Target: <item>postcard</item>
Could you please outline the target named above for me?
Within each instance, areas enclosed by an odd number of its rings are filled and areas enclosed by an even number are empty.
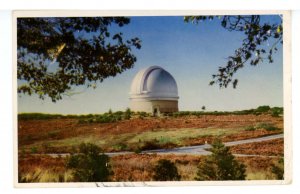
[[[291,76],[291,59],[290,12],[285,11],[57,11],[13,11],[14,83],[14,174],[16,187],[93,187],[116,186],[250,185],[265,184],[290,184],[292,179]]]

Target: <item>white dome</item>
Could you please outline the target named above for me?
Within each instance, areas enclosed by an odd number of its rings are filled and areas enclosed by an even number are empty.
[[[152,66],[138,72],[134,78],[131,85],[130,98],[132,99],[145,98],[151,100],[177,100],[178,98],[178,91],[176,82],[172,75],[168,72],[162,68],[158,66]]]

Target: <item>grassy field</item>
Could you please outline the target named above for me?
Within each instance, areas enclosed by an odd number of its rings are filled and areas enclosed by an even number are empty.
[[[18,123],[18,136],[19,152],[30,153],[59,153],[74,152],[80,143],[87,142],[93,143],[103,148],[104,152],[117,151],[134,151],[138,149],[169,148],[174,147],[203,144],[206,142],[211,143],[214,138],[219,137],[225,142],[264,136],[266,135],[283,133],[283,121],[282,117],[275,117],[269,114],[254,115],[249,114],[247,115],[203,115],[197,116],[193,115],[176,117],[168,117],[158,118],[150,117],[140,118],[132,117],[134,118],[108,123],[81,123],[79,119],[75,118],[37,119],[21,119]]]
[[[162,117],[152,117],[144,113],[128,113],[121,112],[98,115],[66,115],[20,114],[18,122],[18,143],[19,161],[18,166],[19,182],[73,182],[72,171],[66,168],[65,157],[54,158],[44,155],[36,156],[32,154],[57,153],[76,153],[81,143],[92,143],[101,147],[104,152],[121,151],[133,151],[137,153],[143,150],[162,148],[170,148],[208,143],[212,143],[215,138],[219,138],[224,142],[260,137],[268,135],[283,133],[283,119],[281,109],[275,109],[275,113],[269,110],[262,113],[258,111],[242,112],[220,112],[216,114],[199,112],[182,112]],[[131,154],[112,157],[110,162],[114,173],[110,178],[111,181],[151,181],[154,164],[160,159],[165,158],[173,161],[176,165],[183,180],[194,180],[198,163],[204,160],[205,156],[187,155],[161,155]],[[247,180],[258,180],[277,179],[272,172],[271,166],[283,156],[283,139],[277,139],[263,142],[238,145],[230,148],[232,153],[268,156],[276,157],[237,157],[242,162],[247,166]]]

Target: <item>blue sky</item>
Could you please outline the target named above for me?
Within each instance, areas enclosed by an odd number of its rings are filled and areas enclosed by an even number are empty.
[[[236,32],[228,32],[222,28],[218,19],[211,21],[202,22],[198,24],[185,23],[182,16],[177,17],[173,16],[163,16],[159,17],[132,17],[129,25],[117,29],[113,26],[111,30],[123,31],[125,38],[138,37],[142,40],[142,49],[133,51],[138,59],[133,68],[113,78],[108,78],[95,89],[80,87],[74,89],[79,93],[70,97],[64,97],[64,99],[53,104],[49,98],[41,100],[35,95],[31,96],[19,95],[18,100],[18,112],[37,112],[71,114],[103,113],[111,109],[114,111],[121,110],[125,110],[129,105],[129,91],[132,79],[139,70],[152,65],[159,65],[171,73],[177,82],[179,94],[179,110],[201,110],[201,106],[206,106],[206,109],[211,111],[218,110],[237,110],[253,108],[262,105],[279,106],[283,106],[283,65],[282,46],[279,46],[279,50],[274,56],[274,63],[269,64],[267,60],[255,67],[249,65],[237,72],[236,76],[239,80],[237,89],[232,89],[231,86],[225,89],[219,89],[217,85],[211,86],[207,85],[211,80],[211,75],[217,73],[218,67],[226,63],[226,58],[233,54],[234,50],[240,46],[244,37],[242,33]],[[271,23],[280,21],[280,16],[263,16],[262,21]]]

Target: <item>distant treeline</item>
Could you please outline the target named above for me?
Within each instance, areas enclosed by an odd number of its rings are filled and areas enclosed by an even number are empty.
[[[153,116],[151,114],[143,112],[134,112],[129,109],[125,111],[120,111],[112,112],[110,109],[108,112],[101,114],[97,114],[75,115],[71,114],[67,115],[57,114],[33,113],[18,113],[18,120],[38,120],[59,119],[78,119],[80,123],[94,123],[92,122],[103,123],[114,122],[122,120],[127,120],[133,117],[142,118]],[[260,106],[255,109],[244,110],[238,111],[182,111],[171,113],[165,113],[164,116],[174,117],[187,116],[192,115],[190,116],[213,115],[243,115],[252,114],[256,115],[265,114],[270,114],[273,116],[283,116],[283,109],[284,108],[280,107]]]
[[[100,120],[105,120],[105,118],[110,118],[107,120],[114,121],[112,120],[116,121],[124,119],[128,119],[130,118],[132,113],[129,108],[125,112],[121,111],[113,112],[110,110],[109,112],[101,114],[90,114],[80,115],[70,114],[66,115],[58,114],[36,113],[19,113],[18,115],[18,119],[21,120],[40,120],[59,119],[79,119],[84,121],[87,120],[97,120],[100,122],[102,121]]]
[[[183,111],[166,114],[169,116],[176,116],[174,117],[182,116],[193,115],[197,116],[204,115],[243,115],[252,114],[256,115],[265,114],[270,114],[273,116],[282,116],[283,114],[283,107],[278,107],[262,106],[257,107],[259,108],[253,109],[244,110],[236,111]]]
[[[39,113],[19,113],[18,115],[18,119],[21,120],[34,120],[32,119],[41,120],[55,119],[68,118],[78,118],[85,117],[87,118],[91,116],[93,114],[85,115],[69,115],[55,114]]]

